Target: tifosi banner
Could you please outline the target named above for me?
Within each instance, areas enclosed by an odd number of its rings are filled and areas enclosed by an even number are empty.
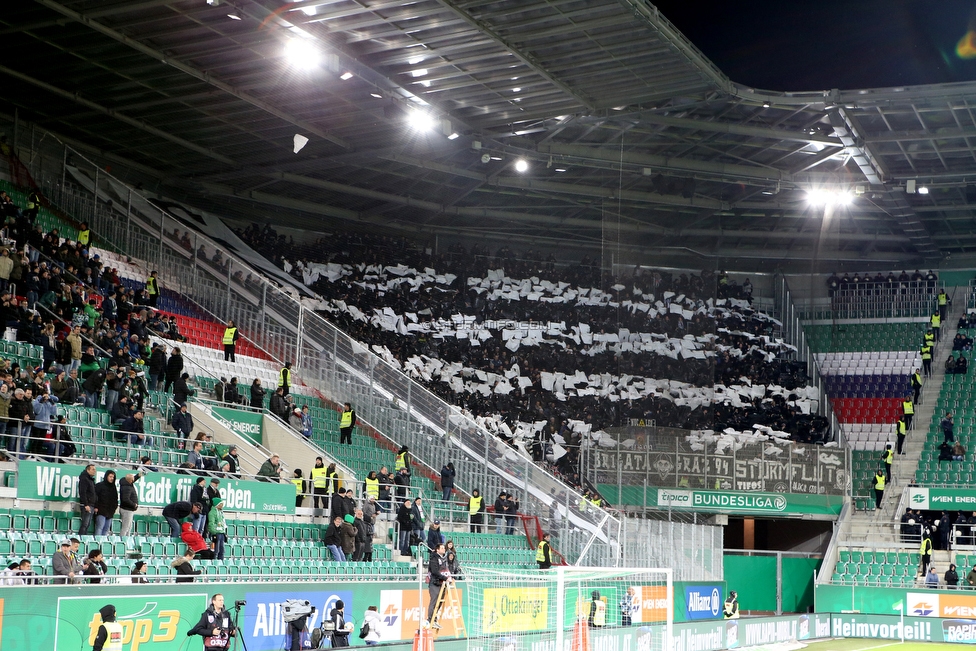
[[[79,476],[85,467],[78,465],[56,464],[24,461],[20,463],[16,497],[52,501],[77,501]],[[295,509],[295,490],[292,484],[281,484],[221,478],[219,489],[225,501],[224,509],[228,511],[264,513],[282,513],[293,514]],[[139,496],[140,506],[162,507],[174,501],[186,500],[197,476],[165,473],[150,473],[139,479],[134,484]],[[116,485],[120,482],[123,476],[135,470],[99,467],[96,473],[96,481],[100,481],[108,469],[117,472]]]
[[[258,445],[262,445],[263,431],[263,413],[220,407],[213,407],[211,412],[220,420],[224,421],[227,426],[243,437]]]

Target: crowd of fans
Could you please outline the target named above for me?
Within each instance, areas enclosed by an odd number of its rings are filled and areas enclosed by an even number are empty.
[[[625,279],[608,277],[588,258],[566,267],[534,250],[519,255],[506,246],[493,253],[477,245],[468,250],[457,244],[438,256],[401,238],[337,233],[308,246],[296,245],[267,227],[254,225],[238,233],[244,240],[324,297],[323,311],[346,332],[421,381],[442,398],[478,417],[495,420],[491,428],[507,440],[520,439],[538,460],[553,459],[554,444],[566,452],[555,461],[564,475],[575,478],[582,439],[590,432],[621,425],[634,418],[650,420],[658,425],[691,429],[748,430],[759,424],[806,442],[822,442],[830,436],[826,421],[798,402],[807,398],[805,366],[795,363],[788,347],[775,343],[777,324],[751,308],[752,283],[735,284],[723,274],[688,274],[638,269]],[[536,345],[513,348],[502,332],[509,322],[552,332],[553,323],[570,335]],[[552,389],[551,375],[587,377],[594,392]],[[624,383],[644,379],[667,380],[659,390],[624,391]],[[759,392],[725,399],[715,387],[763,386]],[[502,375],[519,380],[518,387],[498,389],[477,381]],[[674,341],[695,338],[699,355],[681,355]],[[621,333],[636,343],[638,333],[662,342],[668,350],[622,341]],[[519,295],[505,290],[527,283],[543,297]],[[571,338],[573,324],[583,324],[592,337]],[[470,331],[488,330],[491,336],[460,335],[459,321]],[[608,398],[606,388],[621,389]],[[528,436],[519,436],[519,430],[532,430]]]
[[[933,293],[938,281],[938,274],[931,269],[924,273],[917,269],[912,274],[903,271],[896,276],[894,272],[886,273],[876,272],[873,276],[869,273],[845,273],[839,276],[834,272],[827,278],[826,282],[829,293],[833,297],[836,291],[852,289],[864,290],[881,295],[886,291],[907,294],[910,288],[914,287],[926,289],[929,293]]]

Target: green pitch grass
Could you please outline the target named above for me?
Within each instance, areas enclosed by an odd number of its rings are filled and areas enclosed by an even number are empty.
[[[920,642],[913,641],[902,643],[896,640],[848,639],[832,640],[807,644],[805,651],[870,651],[874,649],[890,651],[959,651],[959,644]]]

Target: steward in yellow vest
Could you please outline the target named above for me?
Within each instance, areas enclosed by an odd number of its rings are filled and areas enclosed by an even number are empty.
[[[897,422],[897,453],[902,456],[903,452],[903,448],[905,437],[907,433],[907,428],[904,419],[904,417]]]
[[[239,337],[239,333],[238,329],[232,320],[228,321],[223,335],[222,342],[224,346],[225,361],[236,362],[235,356],[236,346],[236,342]]]
[[[290,389],[292,378],[292,374],[291,370],[292,362],[287,362],[279,373],[278,387],[283,387],[284,389],[283,395],[288,395]]]
[[[409,450],[407,446],[402,446],[398,451],[395,457],[395,470],[398,474],[401,469],[407,469],[408,473],[410,472],[409,465],[410,465],[409,456]]]
[[[370,471],[364,482],[364,492],[367,497],[372,496],[373,498],[378,500],[379,496],[379,480],[376,471]]]
[[[883,498],[885,483],[885,477],[883,472],[879,469],[876,473],[873,479],[876,503],[876,509],[880,509]]]
[[[86,247],[89,245],[91,232],[88,226],[87,222],[82,222],[79,227],[78,238],[78,242]]]
[[[588,619],[588,624],[592,627],[602,627],[606,626],[606,604],[602,599],[598,591],[593,591],[591,595],[591,600],[590,611]]]
[[[122,626],[116,622],[116,607],[110,604],[98,609],[102,622],[99,626],[94,639],[93,646],[93,651],[122,651],[123,647],[123,636],[124,630]]]
[[[550,569],[552,565],[551,556],[551,547],[549,542],[551,537],[549,533],[545,533],[540,541],[538,545],[535,559],[539,566],[540,570]]]
[[[296,486],[296,508],[301,507],[304,495],[307,491],[307,483],[302,475],[302,471],[300,468],[296,468],[293,473],[293,477],[290,481]]]
[[[472,495],[469,499],[468,508],[469,513],[470,529],[471,533],[481,533],[483,529],[485,506],[484,498],[480,494],[479,489],[473,489]]]

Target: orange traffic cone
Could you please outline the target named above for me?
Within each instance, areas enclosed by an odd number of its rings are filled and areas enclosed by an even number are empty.
[[[422,627],[416,631],[414,638],[412,651],[433,651],[433,632],[432,630]]]
[[[589,629],[587,619],[580,616],[574,626],[571,651],[590,651]]]

